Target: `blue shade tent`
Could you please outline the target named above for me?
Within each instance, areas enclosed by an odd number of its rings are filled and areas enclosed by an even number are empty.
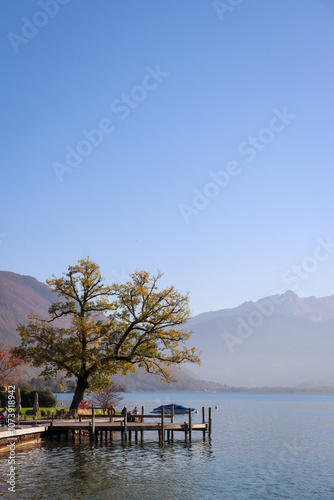
[[[190,408],[181,405],[175,404],[171,404],[167,405],[162,405],[154,409],[152,412],[153,413],[161,414],[163,409],[164,409],[166,414],[170,413],[172,412],[172,408],[174,408],[174,414],[188,414]],[[192,408],[191,408],[192,413],[196,409]]]

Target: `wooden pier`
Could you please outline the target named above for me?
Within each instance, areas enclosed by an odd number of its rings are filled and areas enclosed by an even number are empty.
[[[156,432],[160,443],[167,441],[173,441],[176,432],[180,432],[184,433],[185,440],[191,442],[192,440],[193,432],[201,431],[204,441],[207,435],[211,439],[212,429],[212,415],[211,408],[208,409],[208,418],[206,421],[205,408],[202,408],[202,423],[194,423],[192,413],[190,408],[188,415],[183,415],[188,419],[182,423],[175,421],[174,413],[166,415],[163,408],[161,415],[145,414],[143,406],[141,414],[133,414],[129,415],[126,411],[124,416],[110,416],[109,418],[99,419],[96,418],[94,408],[90,420],[79,418],[75,419],[75,421],[53,420],[48,427],[48,435],[57,436],[60,441],[62,437],[66,440],[79,438],[79,441],[83,434],[89,434],[91,440],[105,442],[114,440],[115,433],[120,433],[122,442],[131,441],[133,437],[137,442],[139,437],[142,442],[144,441],[144,433],[147,431]]]
[[[201,422],[194,423],[191,408],[187,415],[182,415],[183,422],[175,422],[174,413],[166,415],[163,409],[161,414],[146,414],[143,406],[140,414],[128,414],[125,408],[125,415],[121,416],[97,417],[93,408],[91,416],[77,416],[72,420],[56,419],[45,421],[37,421],[20,420],[20,427],[16,426],[14,434],[2,428],[0,434],[0,448],[10,437],[14,438],[33,436],[57,438],[59,440],[81,440],[84,435],[89,436],[90,440],[104,442],[113,441],[117,432],[123,442],[131,442],[132,438],[136,441],[144,441],[145,432],[156,432],[161,445],[166,441],[173,441],[176,433],[184,433],[184,437],[187,442],[192,442],[193,432],[200,431],[204,440],[212,435],[212,411],[209,407],[207,417],[203,406]]]

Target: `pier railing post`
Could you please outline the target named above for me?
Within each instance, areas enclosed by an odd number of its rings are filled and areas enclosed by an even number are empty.
[[[165,410],[166,409],[162,408],[161,419],[161,425],[160,438],[160,442],[163,443],[164,441],[165,425],[164,426],[165,414]]]
[[[174,405],[172,405],[171,408],[171,423],[174,423]],[[174,430],[172,430],[171,433],[171,438],[173,442],[174,439]]]
[[[202,407],[202,424],[203,424],[207,423],[205,421],[205,407]],[[205,440],[205,427],[203,430],[203,440]]]
[[[212,429],[212,409],[213,408],[209,407],[209,414],[208,431],[209,436],[211,439]]]
[[[127,408],[124,408],[125,413],[124,416],[124,437],[126,441],[127,439],[127,417],[128,415]]]
[[[142,406],[141,413],[142,414],[141,419],[141,423],[145,422],[144,421],[144,418],[145,410],[144,406]],[[142,429],[141,434],[141,442],[145,441],[144,440],[144,432]]]
[[[189,440],[191,443],[192,439],[192,410],[193,409],[189,408],[189,436]]]
[[[93,406],[92,409],[92,427],[91,431],[92,433],[92,437],[96,436],[95,435],[95,410]]]

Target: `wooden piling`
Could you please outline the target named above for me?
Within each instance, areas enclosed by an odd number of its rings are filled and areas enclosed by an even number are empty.
[[[209,407],[209,414],[208,431],[209,436],[211,439],[212,429],[212,409],[213,408]]]
[[[124,420],[124,438],[126,442],[127,440],[127,408],[125,408],[124,411],[125,411]]]
[[[205,407],[202,407],[202,423],[205,424]],[[205,433],[206,433],[205,429],[203,429],[203,440],[205,440]]]
[[[141,417],[141,421],[143,424],[144,420],[145,409],[143,405],[141,411],[142,416]],[[144,432],[142,429],[141,434],[141,442],[145,441],[144,440]]]
[[[163,443],[165,438],[165,410],[166,409],[162,408],[161,419],[161,428],[160,439],[161,443]]]
[[[171,409],[171,423],[174,423],[174,406],[172,406]],[[173,442],[174,440],[174,430],[172,430],[171,433],[171,438]]]
[[[92,411],[92,431],[94,435],[95,432],[95,410],[93,406]]]
[[[189,440],[191,443],[192,439],[192,410],[193,409],[189,408],[189,436]]]

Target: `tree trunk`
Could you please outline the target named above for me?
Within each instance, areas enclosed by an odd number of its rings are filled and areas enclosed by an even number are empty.
[[[85,390],[89,388],[88,378],[83,377],[79,377],[77,380],[77,384],[75,392],[70,408],[70,410],[78,410],[80,404],[83,399]]]

